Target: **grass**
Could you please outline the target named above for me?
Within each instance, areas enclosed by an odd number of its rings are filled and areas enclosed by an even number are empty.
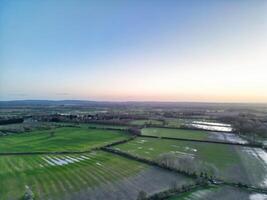
[[[89,150],[96,147],[102,146],[106,144],[128,138],[129,136],[122,131],[105,130],[97,129],[80,128],[72,127],[64,127],[50,130],[36,131],[28,133],[23,134],[19,134],[1,137],[0,152],[27,152],[58,151],[82,151]],[[50,135],[51,131],[54,131],[54,136]]]
[[[63,199],[64,195],[79,191],[85,188],[99,185],[111,181],[126,178],[139,172],[147,167],[146,165],[114,155],[110,155],[109,153],[101,152],[85,154],[89,159],[82,160],[82,161],[60,166],[52,166],[41,158],[48,156],[4,156],[0,157],[0,195],[1,199],[18,199],[23,195],[26,185],[30,186],[38,199],[41,198],[48,199],[52,197],[56,199]],[[56,155],[47,157],[61,159],[67,156],[62,155]],[[81,155],[70,155],[70,157],[75,159]]]
[[[0,195],[1,199],[17,199],[21,198],[25,190],[26,185],[30,187],[36,196],[36,200],[41,199],[52,199],[56,200],[67,199],[87,199],[91,196],[94,200],[95,194],[100,200],[99,194],[103,194],[107,195],[104,199],[112,199],[109,197],[116,193],[117,197],[113,199],[126,199],[123,195],[130,196],[127,199],[136,199],[137,194],[141,190],[148,192],[155,192],[171,184],[171,181],[175,180],[182,184],[191,183],[192,180],[180,175],[176,174],[135,161],[124,158],[116,155],[101,151],[95,151],[90,153],[62,155],[42,155],[12,156],[0,156]],[[62,165],[55,165],[58,161],[75,159],[75,162]]]
[[[212,166],[216,169],[216,176],[227,181],[234,182],[240,182],[248,184],[267,188],[266,176],[267,172],[266,164],[267,153],[263,150],[259,148],[252,148],[233,145],[217,144],[186,141],[179,141],[175,140],[138,137],[136,139],[123,144],[117,145],[112,148],[118,148],[123,151],[127,152],[131,154],[150,159],[155,160],[160,157],[160,155],[167,153],[171,153],[178,157],[187,156],[196,158]]]
[[[182,141],[152,138],[139,137],[124,144],[117,145],[113,147],[133,155],[153,160],[157,160],[162,154],[170,153],[177,157],[185,157],[196,159],[202,162],[202,163],[196,165],[197,169],[203,170],[207,169],[209,173],[214,173],[216,177],[227,181],[236,183],[240,182],[259,187],[263,187],[267,188],[266,175],[267,171],[266,164],[267,153],[261,149],[237,146],[235,145],[215,144],[202,142]],[[183,170],[187,170],[188,166],[177,166],[178,168],[182,168]],[[212,166],[213,172],[209,171]]]
[[[163,137],[177,138],[188,139],[203,140],[207,140],[208,138],[208,133],[205,131],[193,130],[179,129],[161,128],[145,128],[143,129],[142,130],[142,135],[152,136]]]
[[[228,167],[230,165],[239,161],[239,157],[233,150],[232,146],[219,144],[211,144],[195,142],[170,140],[166,139],[146,138],[138,137],[138,138],[127,143],[122,144],[115,147],[127,152],[143,157],[150,159],[155,159],[162,154],[170,152],[177,152],[176,155],[183,154],[193,154],[205,161],[215,164],[217,167],[222,168]]]

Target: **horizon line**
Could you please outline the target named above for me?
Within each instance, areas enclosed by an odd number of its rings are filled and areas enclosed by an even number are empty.
[[[170,99],[170,101],[144,100],[129,100],[125,101],[121,100],[91,100],[85,99],[87,100],[81,99],[17,99],[15,100],[0,100],[0,102],[8,102],[34,101],[52,101],[56,102],[65,101],[70,101],[97,102],[102,103],[100,102],[107,103],[190,103],[209,104],[260,104],[267,105],[267,102],[230,102],[212,101],[171,101]]]

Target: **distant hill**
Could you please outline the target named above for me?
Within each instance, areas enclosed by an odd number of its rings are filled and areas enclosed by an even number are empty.
[[[11,101],[0,101],[0,107],[7,107],[30,106],[90,106],[88,107],[97,106],[137,106],[160,107],[190,107],[197,107],[201,108],[206,107],[222,107],[220,108],[227,107],[244,107],[267,107],[267,104],[263,104],[239,103],[219,103],[197,102],[157,102],[127,101],[118,102],[106,101],[98,101],[78,100],[15,100]]]
[[[13,101],[0,101],[0,106],[58,106],[62,105],[69,106],[81,106],[101,104],[105,103],[106,102],[89,101],[79,100],[41,100],[15,100]]]

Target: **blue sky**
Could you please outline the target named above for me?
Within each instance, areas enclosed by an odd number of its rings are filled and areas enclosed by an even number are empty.
[[[184,0],[166,0],[128,1],[116,0],[112,1],[54,0],[14,0],[10,1],[0,0],[0,100],[23,99],[77,99],[122,101],[127,100],[184,101],[256,102],[267,102],[267,80],[265,76],[267,67],[267,0],[220,0],[214,1]]]

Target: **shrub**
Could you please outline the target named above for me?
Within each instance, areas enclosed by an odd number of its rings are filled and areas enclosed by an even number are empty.
[[[26,185],[25,188],[25,192],[23,198],[23,200],[34,200],[34,194],[30,188],[30,187]]]

